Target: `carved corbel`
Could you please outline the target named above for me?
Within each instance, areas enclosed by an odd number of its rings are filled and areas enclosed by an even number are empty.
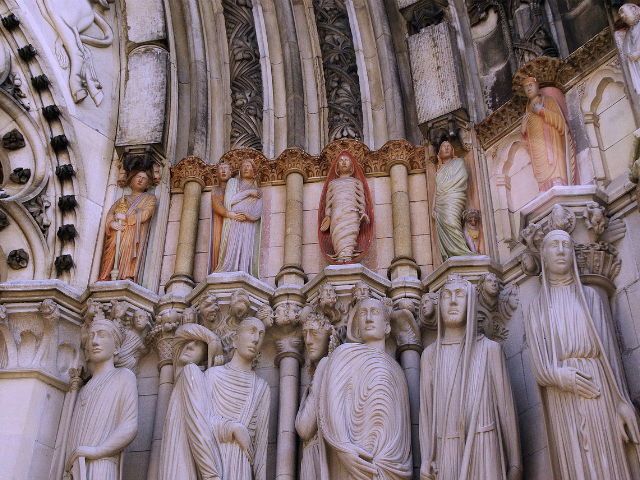
[[[403,351],[410,350],[414,350],[420,353],[423,350],[420,339],[420,330],[415,317],[415,305],[412,299],[406,298],[402,298],[396,302],[395,306],[391,313],[391,334],[396,339],[397,347],[397,356],[400,356]]]
[[[214,184],[214,176],[212,171],[206,163],[200,158],[194,156],[190,156],[181,160],[175,167],[171,168],[171,189],[183,190],[186,183],[192,181],[199,183],[203,188]]]
[[[276,327],[279,334],[279,338],[276,342],[276,347],[277,355],[275,359],[276,366],[279,366],[283,358],[290,357],[295,358],[301,365],[304,361],[302,356],[303,342],[300,326],[301,322],[301,313],[302,307],[297,302],[285,301],[278,304],[273,315],[273,325]]]
[[[172,364],[172,352],[174,335],[176,330],[181,324],[182,317],[180,312],[174,309],[169,309],[161,313],[156,319],[156,324],[147,336],[145,340],[148,345],[153,345],[159,358],[158,370],[161,370],[163,366]]]
[[[487,273],[480,278],[477,285],[478,303],[478,332],[483,334],[490,339],[495,341],[502,342],[507,339],[509,332],[507,325],[518,307],[519,303],[518,290],[516,286],[505,286],[494,273]]]

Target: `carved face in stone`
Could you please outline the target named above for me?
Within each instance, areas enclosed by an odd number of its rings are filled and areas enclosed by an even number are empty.
[[[334,306],[337,300],[337,295],[333,286],[329,284],[324,284],[321,288],[319,292],[319,303],[320,307],[330,307]]]
[[[122,303],[117,303],[113,305],[112,316],[114,318],[121,318],[125,315],[126,311],[126,306]]]
[[[536,79],[532,78],[533,77],[529,77],[524,80],[523,85],[523,89],[527,98],[532,99],[538,95],[539,91],[539,85]]]
[[[329,329],[325,328],[317,321],[305,323],[302,331],[305,344],[309,357],[312,362],[316,363],[328,354],[328,350],[330,333]]]
[[[544,264],[548,272],[555,275],[567,275],[573,267],[573,243],[568,233],[560,230],[556,230],[549,233],[542,242],[541,252]]]
[[[230,306],[230,311],[233,316],[237,318],[242,318],[247,314],[249,309],[250,303],[248,295],[244,290],[240,289],[235,292],[232,296]]]
[[[438,154],[438,157],[443,161],[453,158],[454,154],[454,149],[452,144],[448,141],[444,141],[440,146]]]
[[[233,355],[238,355],[247,360],[253,360],[257,355],[263,342],[265,334],[265,328],[261,321],[253,317],[249,317],[241,322],[237,330],[233,344],[235,350]]]
[[[371,291],[368,285],[361,281],[356,284],[354,288],[353,295],[356,300],[360,300],[371,297]]]
[[[133,316],[133,320],[132,324],[134,329],[139,332],[142,332],[146,326],[148,322],[147,317],[147,313],[143,310],[136,310]]]
[[[149,177],[146,172],[142,171],[132,177],[129,184],[133,192],[137,192],[138,193],[147,191],[148,187],[149,187],[150,181]]]
[[[496,297],[499,295],[500,287],[500,283],[496,275],[490,273],[486,275],[482,283],[482,287],[487,296],[492,297]]]
[[[190,363],[199,364],[203,361],[207,352],[207,346],[203,341],[192,340],[186,344],[182,350],[178,359],[178,367],[182,367]]]
[[[336,167],[336,173],[340,176],[349,176],[353,173],[354,169],[353,163],[351,158],[347,154],[343,154],[338,157]]]
[[[435,312],[435,305],[433,299],[429,294],[424,294],[421,300],[420,308],[420,312],[423,318],[431,318]]]
[[[636,25],[640,20],[640,8],[635,5],[631,4],[626,4],[619,8],[619,14],[621,18],[627,25],[632,26]]]
[[[466,325],[467,293],[467,286],[464,282],[458,281],[454,281],[443,286],[440,295],[440,311],[445,328],[457,328]]]
[[[106,361],[113,357],[117,352],[117,345],[112,331],[106,326],[104,321],[95,321],[92,325],[89,331],[89,348],[86,350],[89,355],[89,360],[95,363],[101,363]]]
[[[248,180],[253,180],[256,175],[256,167],[254,161],[251,159],[246,159],[242,161],[240,168],[240,178]]]
[[[219,183],[223,183],[228,181],[232,175],[232,170],[230,165],[226,163],[219,163],[216,171],[216,175]]]
[[[359,337],[364,344],[381,340],[386,338],[390,332],[390,325],[386,313],[386,309],[382,302],[376,299],[369,298],[360,302],[357,313],[358,319]]]
[[[182,322],[185,324],[190,323],[197,323],[197,313],[195,309],[191,308],[186,308],[183,312],[182,318]]]

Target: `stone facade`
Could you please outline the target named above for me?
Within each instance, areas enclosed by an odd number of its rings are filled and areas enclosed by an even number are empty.
[[[201,385],[239,364],[251,385],[261,428],[247,429],[264,459],[228,469],[221,479],[256,478],[291,480],[310,478],[309,438],[330,443],[344,426],[321,395],[334,387],[324,368],[337,378],[357,348],[383,372],[404,372],[396,379],[405,408],[391,421],[403,425],[408,451],[393,458],[403,478],[425,478],[425,384],[421,385],[421,352],[442,343],[437,314],[444,286],[463,282],[476,297],[465,323],[486,336],[494,372],[505,366],[512,393],[519,425],[510,425],[509,478],[540,480],[564,477],[550,441],[550,409],[532,351],[527,312],[538,306],[544,265],[543,238],[557,229],[570,235],[579,279],[601,302],[620,368],[622,397],[640,414],[640,256],[635,239],[640,236],[639,179],[640,98],[637,87],[640,38],[636,38],[638,9],[590,2],[457,2],[354,0],[257,1],[0,0],[0,414],[0,480],[63,480],[79,408],[104,377],[98,350],[91,351],[92,324],[106,322],[124,335],[137,385],[137,434],[99,455],[84,451],[87,462],[121,457],[122,478],[156,480],[161,474],[164,422],[179,393],[191,391],[180,371],[198,372],[195,365],[173,356],[174,336],[207,343],[209,356],[193,362],[206,369]],[[538,114],[535,98],[529,107],[522,83],[535,76],[542,93],[558,100],[575,153],[578,184],[540,190],[522,132],[523,116]],[[332,164],[345,150],[356,163],[367,192],[350,201],[370,214],[354,226],[358,241],[350,261],[336,262],[323,253],[319,219]],[[214,224],[212,189],[223,194],[222,256],[230,224],[243,220],[215,175],[219,162],[230,164],[234,178],[224,188],[262,206],[254,229],[253,272],[210,273]],[[466,165],[466,194],[455,214],[473,254],[440,260],[435,216],[440,144],[452,143],[455,158]],[[100,281],[107,227],[113,231],[109,241],[135,265],[135,280]],[[242,430],[222,406],[191,393],[196,407],[221,413],[220,444],[241,443]],[[149,179],[147,193],[156,197],[154,214],[143,221],[130,181],[143,171]],[[376,328],[389,330],[376,339],[352,334],[365,306],[380,309]],[[312,329],[331,332],[334,340],[317,356],[308,337]],[[318,409],[305,435],[295,429],[300,404]],[[237,170],[253,162],[257,187],[251,195]],[[259,354],[248,347],[249,324],[261,332]],[[367,472],[379,454],[368,452],[357,465]],[[357,387],[359,376],[339,379]],[[115,228],[127,224],[129,241]],[[110,358],[120,374],[117,351]],[[630,460],[631,478],[640,474]],[[233,355],[244,348],[244,363]]]

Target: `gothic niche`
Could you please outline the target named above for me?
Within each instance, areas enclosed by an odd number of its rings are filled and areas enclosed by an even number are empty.
[[[344,138],[363,140],[363,118],[359,79],[354,48],[347,10],[342,0],[314,0],[313,3],[322,55],[328,108],[328,114],[329,142]]]
[[[262,151],[263,90],[262,78],[259,59],[260,55],[255,29],[251,0],[222,0],[226,29],[229,48],[230,76],[232,99],[231,149],[247,147]]]

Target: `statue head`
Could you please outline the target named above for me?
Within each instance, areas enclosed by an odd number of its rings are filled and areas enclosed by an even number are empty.
[[[528,77],[523,80],[522,85],[524,92],[528,99],[533,99],[538,95],[539,91],[539,84],[538,80],[534,77]]]
[[[442,322],[445,329],[450,328],[459,328],[464,327],[467,323],[468,292],[469,282],[458,275],[452,274],[448,276],[444,285],[440,291],[439,305]]]
[[[332,284],[328,283],[324,283],[321,287],[319,291],[318,298],[318,304],[321,309],[332,308],[335,304],[337,300],[337,294]]]
[[[200,366],[212,366],[214,357],[223,354],[221,341],[218,336],[203,326],[192,323],[188,323],[178,327],[174,335],[173,348],[173,360],[176,368],[180,368],[190,363]]]
[[[258,319],[254,317],[247,317],[239,324],[233,338],[233,356],[238,356],[245,361],[250,363],[256,358],[264,340],[266,330],[264,324]]]
[[[302,332],[307,352],[312,363],[316,363],[329,354],[331,349],[330,344],[338,342],[337,335],[334,328],[326,317],[312,312],[305,321],[302,328]],[[337,344],[332,347],[335,348]]]
[[[355,310],[353,320],[350,322],[348,334],[349,338],[365,344],[371,344],[385,340],[389,335],[391,331],[390,319],[391,315],[390,308],[380,300],[373,298],[367,298],[358,302]]]
[[[133,192],[137,193],[146,192],[153,181],[153,177],[151,173],[145,170],[133,170],[129,175],[126,184],[131,188]]]
[[[338,177],[345,176],[349,176],[353,175],[355,167],[354,164],[354,160],[350,153],[345,150],[339,153],[336,159],[336,163],[335,172]]]
[[[618,12],[622,20],[628,25],[632,27],[636,25],[640,20],[640,7],[634,4],[628,3],[621,6]]]
[[[422,326],[426,328],[432,328],[435,326],[437,302],[437,294],[431,293],[425,293],[421,298],[419,314],[419,318]]]
[[[219,184],[227,182],[232,176],[232,169],[229,163],[221,162],[217,164],[216,175]]]
[[[473,209],[463,211],[463,220],[467,226],[476,227],[479,225],[481,217],[480,211]]]
[[[601,235],[604,231],[608,223],[608,219],[605,214],[605,208],[596,202],[590,202],[586,205],[584,214],[587,228],[588,230],[592,230],[596,235]]]
[[[256,165],[255,160],[251,158],[247,158],[242,161],[240,165],[240,179],[247,179],[253,181],[257,174],[257,169]]]
[[[371,297],[371,290],[368,284],[363,281],[358,281],[355,285],[353,289],[353,294],[354,300],[359,301]]]
[[[451,159],[455,156],[453,144],[449,141],[445,139],[440,145],[438,152],[438,159],[443,163]]]
[[[85,350],[88,354],[89,360],[96,364],[104,363],[118,354],[124,340],[124,336],[119,326],[112,321],[104,319],[99,319],[93,321],[89,329],[88,338],[88,346]]]
[[[574,266],[574,253],[573,242],[569,234],[563,230],[553,230],[546,235],[542,242],[541,249],[542,264],[543,271],[556,277],[566,277],[570,275]]]
[[[189,307],[184,309],[182,313],[182,323],[184,324],[193,323],[197,323],[197,311],[193,308]]]
[[[477,288],[479,292],[486,296],[490,298],[496,298],[499,296],[501,283],[497,276],[492,273],[487,273],[480,277]]]
[[[150,326],[150,320],[149,315],[146,311],[141,309],[137,309],[133,314],[131,324],[132,328],[136,331],[141,333],[149,324]]]
[[[230,314],[237,319],[242,319],[248,314],[250,306],[250,302],[248,294],[243,288],[238,288],[232,295],[230,303]]]

